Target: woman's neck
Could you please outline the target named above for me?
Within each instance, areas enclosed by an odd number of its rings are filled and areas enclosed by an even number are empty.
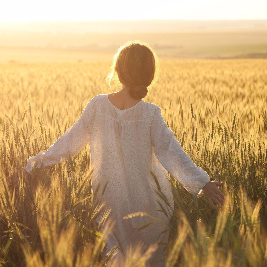
[[[120,91],[109,94],[109,99],[111,103],[115,106],[120,109],[124,109],[129,108],[133,106],[143,99],[136,99],[132,98],[129,92],[129,88],[123,85]]]

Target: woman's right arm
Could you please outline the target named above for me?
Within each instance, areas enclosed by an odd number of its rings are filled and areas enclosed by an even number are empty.
[[[61,162],[68,159],[73,156],[89,143],[90,133],[93,122],[95,112],[96,104],[97,97],[95,97],[89,101],[82,113],[80,117],[73,126],[68,129],[65,133],[56,140],[54,144],[47,149],[47,151],[38,153],[37,155],[32,157],[28,159],[27,164],[25,170],[30,174],[33,168],[36,167],[38,168],[42,166],[45,167],[52,166]]]

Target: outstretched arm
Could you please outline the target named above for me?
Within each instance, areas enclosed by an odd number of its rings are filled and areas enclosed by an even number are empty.
[[[56,140],[54,144],[48,148],[46,152],[40,152],[35,156],[30,158],[27,162],[26,170],[29,174],[32,171],[33,167],[45,167],[54,165],[66,160],[74,155],[82,149],[85,145],[89,143],[90,132],[91,126],[93,122],[95,106],[96,97],[91,99],[83,111],[82,114],[72,127],[71,127],[61,136]]]
[[[191,159],[185,152],[180,144],[174,136],[173,132],[171,131],[161,115],[161,109],[157,107],[155,111],[151,127],[151,135],[152,143],[154,150],[156,156],[166,170],[168,170],[172,175],[175,178],[184,186],[186,190],[193,194],[197,194],[202,190],[208,197],[210,201],[217,203],[221,203],[223,196],[221,192],[217,187],[218,183],[210,182],[210,178],[208,174],[201,168],[195,165]]]

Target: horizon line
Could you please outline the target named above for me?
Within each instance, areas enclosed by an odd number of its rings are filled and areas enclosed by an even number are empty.
[[[162,18],[158,19],[103,19],[75,20],[27,20],[19,20],[5,21],[1,21],[0,19],[0,24],[3,23],[30,23],[49,22],[118,22],[127,21],[131,22],[138,21],[189,21],[187,22],[194,21],[206,22],[209,21],[267,21],[267,18],[253,19],[220,19],[173,19]]]

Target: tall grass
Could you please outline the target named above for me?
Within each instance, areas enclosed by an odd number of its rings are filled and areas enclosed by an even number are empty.
[[[222,209],[211,210],[205,197],[196,198],[191,196],[174,178],[170,176],[175,203],[174,213],[169,227],[170,233],[169,243],[165,245],[168,252],[165,266],[267,266],[267,149],[266,145],[267,129],[267,62],[263,60],[237,60],[235,61],[167,61],[162,63],[160,75],[157,82],[144,100],[158,104],[162,109],[163,116],[188,155],[214,179],[226,182],[223,191],[226,196],[226,203]],[[49,147],[79,116],[86,103],[96,94],[110,92],[105,83],[105,77],[109,70],[109,63],[21,64],[23,63],[0,65],[0,96],[2,100],[0,111],[1,160],[0,165],[0,266],[116,266],[116,246],[108,252],[105,246],[105,240],[112,228],[113,222],[109,218],[109,213],[101,199],[102,192],[98,191],[93,193],[91,189],[90,148],[87,147],[70,160],[45,170],[41,169],[34,172],[32,178],[26,178],[22,171],[29,157]],[[144,254],[140,246],[129,248],[124,266],[145,266],[156,248],[151,246]],[[158,187],[158,196],[164,198]]]

